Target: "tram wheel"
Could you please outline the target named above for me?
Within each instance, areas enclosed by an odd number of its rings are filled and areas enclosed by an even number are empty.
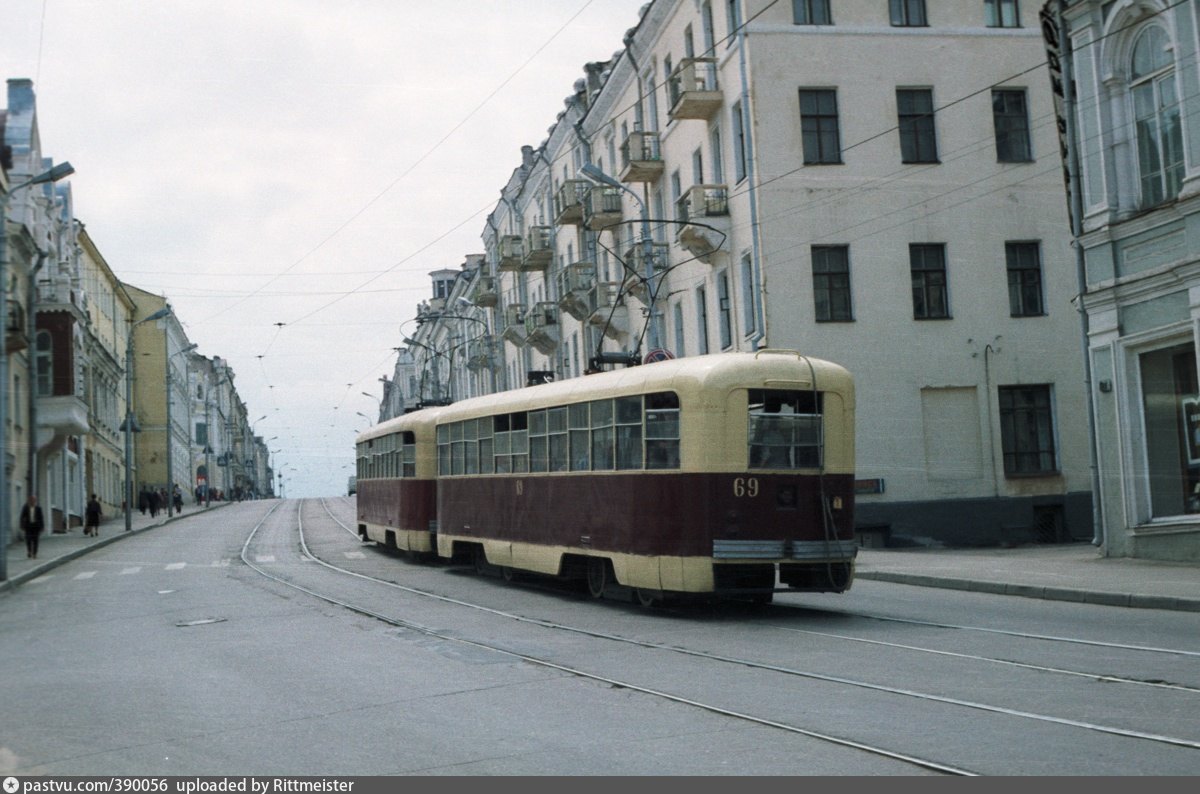
[[[770,605],[773,601],[774,593],[770,592],[765,593],[759,593],[751,596],[751,603],[758,605]]]
[[[519,579],[519,573],[513,568],[509,566],[503,566],[501,569],[502,576],[505,582],[513,583]]]
[[[608,583],[608,559],[593,557],[588,559],[587,570],[587,581],[588,591],[592,598],[600,599],[604,594],[605,587]]]
[[[473,558],[474,568],[477,574],[482,575],[486,575],[489,571],[489,564],[486,558],[486,554],[482,546],[475,546],[473,553]]]
[[[634,601],[640,606],[644,608],[650,608],[656,606],[661,602],[661,595],[656,591],[639,588],[634,588],[633,593]]]

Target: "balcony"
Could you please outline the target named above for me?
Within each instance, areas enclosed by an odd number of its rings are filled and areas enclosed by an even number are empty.
[[[650,243],[651,268],[649,277],[647,275],[645,246],[639,242],[627,249],[624,257],[625,273],[624,288],[627,294],[632,295],[644,304],[649,304],[651,295],[651,281],[656,287],[663,275],[670,269],[669,246],[664,243]]]
[[[522,303],[511,303],[506,306],[504,313],[505,326],[501,334],[505,340],[517,346],[523,346],[525,342],[525,327],[524,318],[526,306]]]
[[[718,112],[724,100],[718,86],[716,58],[687,58],[682,60],[670,76],[668,87],[670,106],[669,114],[672,120],[681,119],[709,120]]]
[[[554,242],[553,227],[547,226],[531,226],[528,231],[525,238],[524,257],[522,261],[521,269],[527,272],[534,271],[544,271],[552,260],[554,253]]]
[[[549,355],[557,348],[559,339],[559,306],[553,302],[543,301],[535,304],[532,310],[525,315],[525,342],[544,354]]]
[[[681,246],[699,260],[711,264],[715,253],[726,247],[730,229],[727,188],[723,185],[697,185],[688,189],[678,201],[676,207],[676,217],[683,225],[678,227],[676,239]]]
[[[664,168],[658,132],[636,131],[631,133],[621,145],[621,167],[620,180],[624,182],[655,182],[662,175]]]
[[[556,225],[577,225],[582,222],[584,215],[584,204],[592,185],[588,180],[580,179],[571,179],[565,181],[554,196],[554,216]]]
[[[595,282],[595,268],[592,262],[574,262],[557,273],[557,282],[559,298],[558,305],[560,309],[579,321],[585,321],[590,311],[588,294]]]
[[[594,186],[589,193],[583,207],[583,224],[590,230],[598,232],[621,221],[623,217],[622,190],[614,187],[608,187]]]
[[[517,272],[521,270],[524,257],[524,241],[519,235],[506,235],[500,237],[498,243],[498,252],[499,256],[498,267],[501,272]]]
[[[87,404],[80,398],[72,395],[37,398],[37,423],[40,428],[50,428],[56,436],[77,435],[89,432],[90,427]]]
[[[5,343],[6,351],[10,354],[27,348],[30,343],[26,331],[26,314],[24,306],[16,300],[7,300],[7,316],[5,332]]]
[[[495,307],[498,301],[498,291],[495,277],[487,275],[478,275],[474,281],[468,292],[468,297],[474,305],[485,308]]]
[[[487,335],[471,340],[467,343],[466,354],[466,367],[473,372],[490,369],[495,365],[497,349],[497,337]]]
[[[589,313],[587,322],[594,327],[600,328],[606,337],[615,339],[621,334],[627,332],[629,327],[628,310],[620,298],[622,287],[621,282],[596,282],[588,293]]]

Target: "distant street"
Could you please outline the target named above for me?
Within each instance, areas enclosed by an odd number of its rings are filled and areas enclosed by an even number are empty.
[[[555,584],[481,575],[469,568],[413,560],[361,544],[353,535],[354,502],[343,499],[247,501],[196,515],[94,551],[0,597],[0,660],[7,682],[0,732],[0,772],[21,775],[157,774],[162,775],[614,775],[1194,775],[1200,772],[1200,614],[1123,609],[859,581],[846,596],[777,594],[775,604],[640,608],[616,591],[600,602]]]

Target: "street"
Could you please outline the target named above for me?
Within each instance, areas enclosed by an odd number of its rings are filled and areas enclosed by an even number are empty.
[[[185,518],[78,558],[0,597],[0,662],[9,678],[0,737],[0,772],[18,775],[517,775],[1193,775],[1200,772],[1200,614],[1125,609],[859,581],[845,596],[779,594],[770,607],[731,604],[644,609],[616,595],[600,601],[545,580],[508,582],[458,566],[414,560],[360,543],[354,535],[354,500],[249,501]]]

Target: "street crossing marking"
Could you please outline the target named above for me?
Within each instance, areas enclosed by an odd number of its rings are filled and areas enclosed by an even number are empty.
[[[257,562],[264,563],[270,563],[275,562],[276,559],[274,555],[257,555],[255,559]]]
[[[165,570],[179,570],[186,567],[186,563],[182,562],[175,563],[169,564],[165,566]]]
[[[97,571],[87,571],[79,574],[74,577],[73,576],[74,580],[83,580],[92,578],[96,575]]]
[[[230,558],[223,558],[225,559],[218,560],[211,563],[211,567],[229,567],[231,560]]]
[[[30,584],[34,584],[45,581],[49,579],[54,577],[54,574],[44,574],[30,581]]]
[[[349,559],[361,559],[365,558],[365,553],[358,551],[350,551],[346,552],[343,552],[344,556]]]
[[[125,569],[120,572],[120,575],[128,575],[135,574],[139,573],[142,569],[139,565],[134,567],[130,567]]]

